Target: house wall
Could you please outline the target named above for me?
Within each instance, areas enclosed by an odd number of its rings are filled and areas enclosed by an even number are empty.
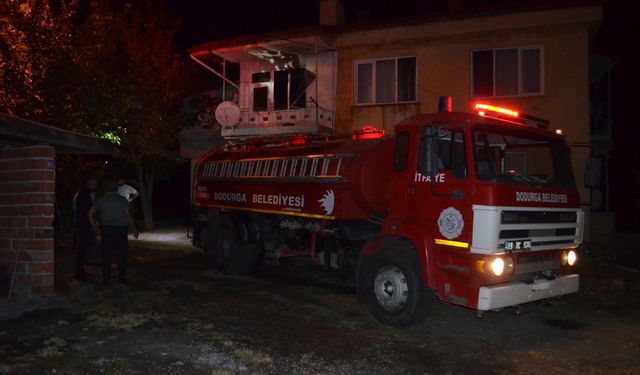
[[[600,7],[581,7],[546,11],[502,15],[356,31],[340,34],[335,39],[333,45],[338,51],[337,82],[337,116],[336,133],[342,135],[350,134],[367,123],[392,132],[396,123],[413,114],[437,112],[438,97],[445,95],[453,96],[453,111],[470,111],[475,102],[481,101],[516,109],[523,113],[550,120],[552,129],[563,128],[569,143],[589,143],[588,43],[590,27],[600,22],[601,12]],[[544,91],[543,95],[502,98],[475,99],[471,97],[471,52],[476,49],[515,47],[521,46],[543,46],[543,63]],[[379,105],[354,105],[354,62],[360,60],[414,55],[417,59],[417,99],[416,103]],[[584,169],[589,153],[588,148],[573,148],[574,173],[579,187],[583,186]],[[585,187],[580,189],[582,200],[588,200],[589,192]]]
[[[331,111],[335,111],[336,73],[337,54],[333,51],[325,51],[317,53],[317,73],[316,70],[316,55],[309,56],[308,60],[307,70],[316,72],[316,78],[312,84],[307,89],[307,98],[315,98],[320,106]]]
[[[53,228],[55,191],[55,148],[47,146],[31,146],[18,148],[0,148],[0,273],[5,275],[5,288],[13,272],[15,261],[19,253],[14,291],[14,295],[28,298],[34,295],[49,296],[54,294],[54,232]]]

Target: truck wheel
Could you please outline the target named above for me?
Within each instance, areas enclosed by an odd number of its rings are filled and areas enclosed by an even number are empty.
[[[197,241],[194,238],[193,244],[195,247],[200,248],[206,251],[207,251],[207,236],[208,232],[207,227],[203,228],[199,231]]]
[[[255,271],[258,267],[261,252],[260,244],[256,242],[252,242],[247,240],[245,224],[240,220],[236,220],[230,215],[221,215],[217,235],[215,256],[216,268],[224,274],[233,275],[246,275]]]
[[[433,298],[432,291],[425,287],[419,269],[414,260],[404,254],[392,254],[388,252],[372,255],[365,269],[365,301],[372,315],[380,322],[397,327],[404,327],[421,321],[428,315]]]

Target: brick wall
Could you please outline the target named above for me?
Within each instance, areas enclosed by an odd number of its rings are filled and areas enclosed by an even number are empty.
[[[21,252],[17,268],[14,295],[27,298],[34,296],[51,296],[54,292],[54,246],[53,231],[55,188],[55,148],[47,146],[30,146],[15,148],[0,148],[0,271],[9,277],[13,271],[16,254]]]

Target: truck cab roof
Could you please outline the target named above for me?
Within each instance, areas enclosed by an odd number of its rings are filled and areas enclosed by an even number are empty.
[[[548,121],[525,115],[521,115],[515,118],[506,116],[498,117],[489,115],[483,116],[477,113],[461,112],[443,112],[441,113],[436,113],[412,116],[405,119],[396,126],[396,133],[404,130],[408,130],[417,126],[422,126],[428,124],[433,124],[442,123],[442,125],[450,124],[454,124],[465,128],[469,128],[476,124],[483,123],[494,124],[498,126],[515,127],[524,131],[536,134],[542,136],[549,136],[563,139],[563,135],[550,130],[544,127],[545,123],[548,127]],[[536,124],[542,124],[542,126],[536,126]]]

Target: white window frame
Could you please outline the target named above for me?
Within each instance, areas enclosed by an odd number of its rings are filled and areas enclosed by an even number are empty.
[[[499,98],[520,97],[541,96],[545,95],[545,63],[544,45],[528,45],[524,46],[517,46],[494,48],[475,49],[470,52],[470,96],[475,99],[482,98]],[[517,49],[518,71],[518,93],[513,95],[496,95],[496,73],[495,69],[496,65],[496,51],[505,50],[511,50],[513,49]],[[493,51],[493,95],[487,96],[478,96],[474,95],[474,71],[473,58],[475,52],[482,52],[485,51]],[[531,50],[536,48],[540,54],[540,91],[536,93],[523,93],[522,54],[523,50]]]
[[[397,56],[358,60],[354,61],[353,72],[353,106],[386,105],[413,103],[418,102],[418,59],[416,55],[409,55],[405,56]],[[395,60],[394,98],[393,102],[377,103],[376,100],[376,62],[386,60]],[[415,96],[415,100],[409,101],[398,101],[398,59],[415,58],[415,85],[414,89]],[[362,103],[358,103],[358,67],[363,64],[372,64],[372,102]]]

